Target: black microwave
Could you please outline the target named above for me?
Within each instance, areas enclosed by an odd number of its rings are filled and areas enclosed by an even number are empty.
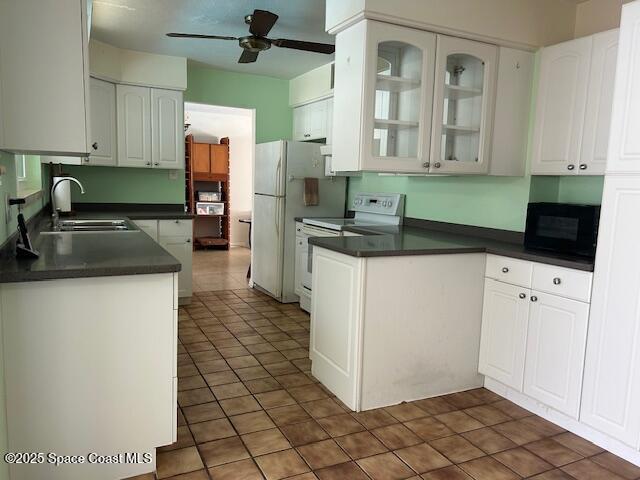
[[[578,255],[588,257],[595,257],[600,211],[601,206],[557,203],[530,203],[528,207],[524,243],[526,248],[545,250],[558,253]]]

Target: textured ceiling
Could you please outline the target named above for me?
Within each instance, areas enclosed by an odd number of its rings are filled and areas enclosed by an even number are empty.
[[[257,8],[274,12],[281,17],[269,34],[269,38],[285,38],[328,43],[334,43],[333,36],[324,33],[325,0],[94,0],[91,37],[118,47],[146,52],[186,57],[192,61],[227,70],[285,78],[291,78],[333,60],[333,56],[274,47],[260,54],[257,62],[250,64],[238,64],[237,60],[243,50],[233,41],[166,38],[165,33],[174,32],[237,36],[248,35],[248,26],[244,22],[244,16]]]

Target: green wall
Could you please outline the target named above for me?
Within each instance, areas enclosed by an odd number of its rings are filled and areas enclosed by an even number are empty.
[[[251,108],[256,109],[256,139],[258,143],[273,140],[290,138],[292,131],[292,112],[288,105],[288,80],[262,76],[237,73],[190,65],[188,69],[188,88],[184,95],[185,101],[232,107]],[[76,188],[72,189],[72,201],[87,203],[180,203],[184,203],[184,171],[178,171],[175,179],[170,179],[168,170],[158,170],[116,167],[64,166],[63,171],[76,177],[84,184],[86,195],[80,195]]]
[[[86,203],[153,203],[182,204],[184,200],[184,170],[177,171],[174,179],[170,179],[170,173],[175,171],[138,168],[119,167],[73,166],[64,165],[62,171],[75,177],[82,182],[86,193],[82,195],[78,188],[72,187],[72,201]]]
[[[184,96],[185,101],[215,105],[243,108],[252,108],[256,110],[256,142],[260,143],[280,139],[290,139],[292,134],[292,111],[288,104],[289,100],[289,81],[271,77],[232,72],[192,65],[188,65],[188,87]]]

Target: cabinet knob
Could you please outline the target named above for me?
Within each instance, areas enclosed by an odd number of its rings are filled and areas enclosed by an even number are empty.
[[[575,169],[575,165],[571,164],[567,166],[567,169],[571,171]]]
[[[187,239],[186,242],[187,243],[191,243],[191,239]]]
[[[175,223],[178,224],[181,222],[179,220],[175,220]]]
[[[509,272],[509,268],[507,267],[503,267],[502,269],[502,273],[507,273]]]
[[[560,285],[561,283],[561,279],[559,277],[555,277],[553,280],[553,284],[556,285]]]
[[[434,165],[435,168],[439,168],[441,167],[441,163],[440,162],[436,162]]]
[[[524,293],[520,293],[519,296],[520,299],[524,299],[526,298],[526,294]]]
[[[98,143],[96,142],[95,141],[92,145],[93,150],[97,150],[98,148]]]
[[[430,167],[430,162],[425,162],[422,164],[423,168],[425,168],[426,169]]]
[[[530,298],[531,302],[536,302],[538,301],[538,297],[536,296],[531,296]]]
[[[586,170],[587,168],[587,164],[580,164],[579,169],[582,170]]]
[[[146,162],[146,165],[149,166],[151,165],[151,162]]]
[[[311,136],[310,134],[304,134],[304,137],[307,138]]]
[[[154,164],[155,166],[159,166],[159,162],[155,162]]]
[[[88,163],[89,163],[89,159],[90,160],[88,156],[83,158],[83,162]]]

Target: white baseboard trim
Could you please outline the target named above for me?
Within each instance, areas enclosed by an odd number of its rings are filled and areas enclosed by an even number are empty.
[[[489,390],[511,401],[521,407],[585,439],[640,467],[640,451],[637,450],[575,419],[553,409],[522,393],[515,390],[489,377],[485,377],[484,387]]]

